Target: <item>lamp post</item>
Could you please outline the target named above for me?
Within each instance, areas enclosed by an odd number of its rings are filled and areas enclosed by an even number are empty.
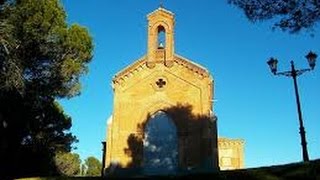
[[[311,51],[305,56],[307,58],[310,68],[302,69],[295,69],[294,63],[293,61],[289,62],[291,63],[291,70],[289,71],[277,72],[277,66],[278,60],[274,58],[271,57],[269,61],[266,63],[269,65],[271,72],[275,75],[283,75],[288,77],[292,77],[293,79],[294,86],[296,99],[297,107],[299,122],[299,131],[301,138],[303,161],[305,162],[309,161],[309,157],[307,147],[306,137],[305,133],[305,129],[303,123],[301,108],[299,96],[297,80],[297,76],[301,75],[306,72],[314,69],[317,56],[317,54],[316,54]]]

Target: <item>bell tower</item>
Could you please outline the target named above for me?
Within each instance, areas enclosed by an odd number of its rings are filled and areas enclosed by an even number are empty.
[[[147,65],[150,69],[156,66],[156,64],[162,64],[170,68],[173,64],[174,54],[174,14],[167,10],[162,7],[159,8],[152,12],[147,16],[148,20],[148,30],[147,61]]]

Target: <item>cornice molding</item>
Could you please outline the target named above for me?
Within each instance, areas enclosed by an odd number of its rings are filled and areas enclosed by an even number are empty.
[[[160,7],[158,8],[147,15],[148,18],[153,15],[159,12],[165,13],[166,14],[170,16],[175,16],[173,15],[175,14],[170,11],[164,8]]]
[[[113,78],[113,84],[118,84],[126,81],[129,77],[133,76],[145,68],[147,68],[147,58],[148,57],[144,56],[143,57],[139,59],[132,64],[126,67],[122,70],[117,73]],[[209,73],[205,68],[200,65],[195,63],[190,60],[179,55],[175,54],[174,57],[174,64],[179,65],[184,68],[196,74],[197,74],[200,79],[207,77],[211,78],[211,77]],[[160,60],[157,64],[161,63],[161,61]],[[169,69],[171,68],[169,67],[165,67]],[[162,65],[165,66],[165,64]]]
[[[129,78],[126,77],[131,76],[128,74],[136,74],[134,73],[138,72],[143,69],[145,64],[146,64],[146,56],[144,56],[142,57],[134,62],[134,63],[129,65],[122,70],[117,73],[113,78],[113,84],[118,84],[121,80],[125,80]]]
[[[177,64],[181,65],[194,72],[204,77],[209,77],[210,75],[207,69],[196,63],[186,58],[176,54],[174,56],[174,60]]]
[[[243,147],[245,142],[243,139],[234,139],[222,138],[218,138],[218,146],[239,146]]]

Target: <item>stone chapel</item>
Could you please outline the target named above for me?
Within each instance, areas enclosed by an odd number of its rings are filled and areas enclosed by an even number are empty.
[[[219,171],[219,165],[223,160],[219,159],[218,153],[230,153],[225,145],[223,150],[218,150],[217,127],[217,120],[213,112],[213,102],[214,82],[212,77],[205,68],[180,55],[175,53],[174,44],[174,27],[175,23],[174,14],[163,7],[159,8],[147,15],[148,25],[147,51],[145,55],[115,75],[113,79],[114,102],[112,120],[108,122],[107,130],[106,153],[104,158],[105,168],[105,173],[112,173],[118,170],[122,171],[146,174],[169,174],[195,170],[200,171]],[[236,158],[241,157],[241,163],[235,164],[243,167],[241,143],[240,150]],[[226,145],[226,138],[222,141]]]

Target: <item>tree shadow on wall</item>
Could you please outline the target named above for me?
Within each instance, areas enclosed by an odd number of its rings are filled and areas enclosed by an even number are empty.
[[[165,112],[172,120],[176,128],[177,135],[178,157],[178,165],[179,171],[197,170],[204,169],[208,169],[212,170],[217,163],[215,158],[216,154],[214,149],[217,147],[216,132],[216,121],[209,115],[199,115],[192,112],[193,107],[188,104],[176,104],[178,105],[158,110]],[[146,127],[151,120],[152,122],[152,115],[148,114],[145,121],[141,124],[137,124],[137,133],[131,133],[127,138],[128,148],[124,149],[125,154],[131,158],[131,162],[126,167],[134,169],[137,171],[137,169],[142,169],[144,164],[144,143],[146,136]]]

